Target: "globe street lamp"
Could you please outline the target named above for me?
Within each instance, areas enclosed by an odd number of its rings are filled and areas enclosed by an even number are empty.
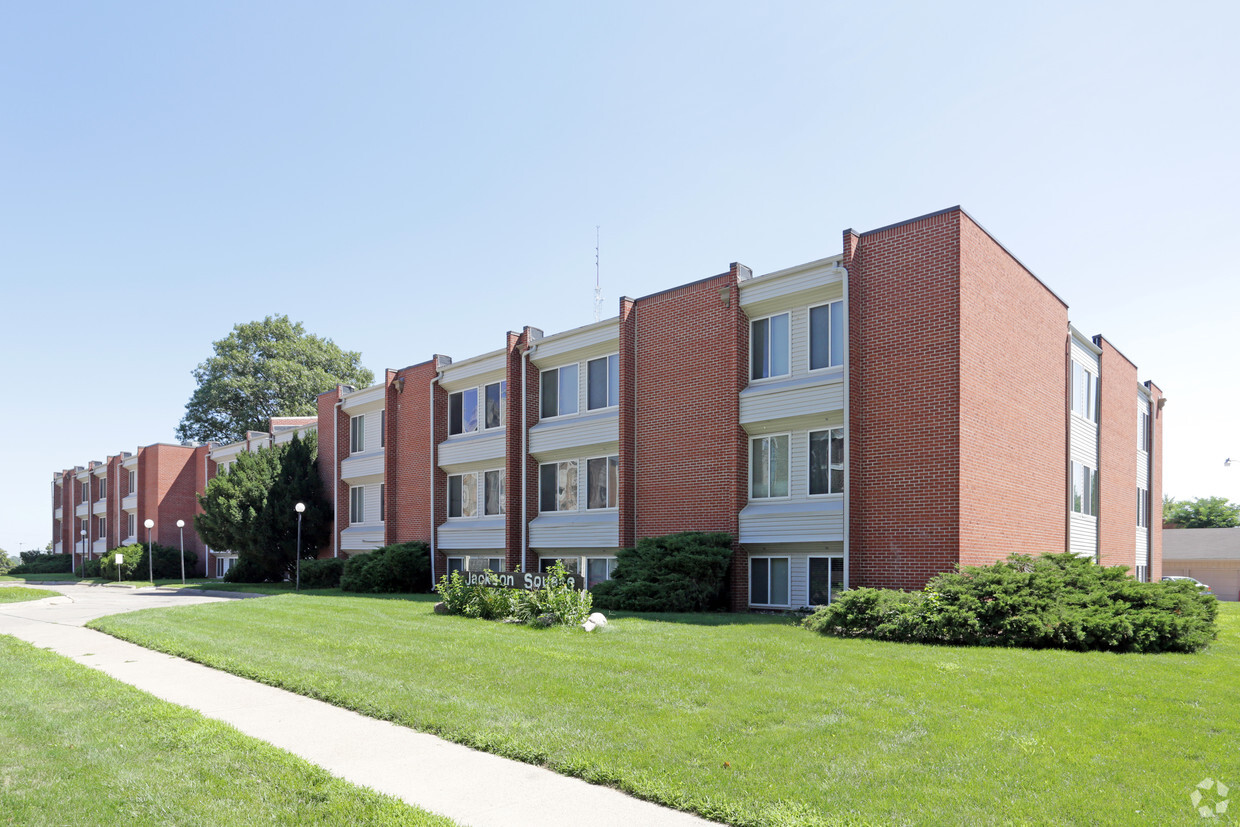
[[[297,537],[296,568],[296,579],[295,590],[299,592],[300,586],[300,561],[301,539],[301,528],[302,516],[306,508],[304,503],[298,502],[295,506],[298,520]]]
[[[148,562],[149,574],[152,585],[154,585],[153,570],[153,551],[152,530],[154,526],[154,520],[148,517],[143,523],[148,530]]]
[[[182,584],[184,587],[186,581],[185,574],[184,542],[183,531],[185,523],[183,519],[178,519],[176,523],[180,534],[181,569],[182,580]]]

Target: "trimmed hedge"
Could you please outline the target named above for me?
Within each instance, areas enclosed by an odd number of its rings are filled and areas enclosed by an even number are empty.
[[[561,561],[557,561],[548,572],[546,584],[538,589],[529,590],[479,584],[467,584],[459,571],[442,577],[435,589],[443,598],[443,604],[448,613],[489,620],[514,620],[532,626],[543,628],[558,625],[580,626],[592,612],[592,596],[590,590],[573,588],[566,579],[567,572]]]
[[[53,573],[73,573],[73,554],[56,554],[48,552],[32,551],[20,552],[22,563],[8,571],[7,574],[12,575],[46,574]]]
[[[345,560],[339,584],[342,591],[365,593],[430,593],[434,585],[431,581],[429,544],[419,541],[382,546],[372,552],[354,555]]]
[[[834,602],[805,619],[804,626],[821,634],[906,642],[1128,652],[1197,652],[1217,637],[1217,599],[1188,581],[1143,583],[1130,579],[1125,566],[1103,567],[1088,559],[1064,552],[1033,557],[1017,555],[985,567],[968,567],[932,578],[921,593],[865,588],[845,591]]]
[[[726,607],[727,573],[732,555],[732,536],[722,532],[683,532],[657,537],[641,538],[634,549],[620,549],[617,554],[617,564],[612,580],[602,582],[592,588],[594,604],[600,609],[651,612],[702,612]]]
[[[144,543],[127,545],[109,550],[99,560],[99,576],[111,580],[117,579],[117,568],[114,556],[119,552],[123,558],[121,569],[122,580],[147,580],[151,570],[147,559],[148,545]],[[181,548],[152,543],[154,579],[179,579],[181,575]],[[193,576],[198,557],[195,551],[186,550],[184,556],[186,577]]]
[[[345,563],[345,558],[324,558],[301,560],[300,577],[300,584],[302,588],[334,588],[339,587]]]

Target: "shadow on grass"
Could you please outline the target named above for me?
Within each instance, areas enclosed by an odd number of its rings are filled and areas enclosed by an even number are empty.
[[[610,620],[633,618],[651,622],[658,622],[701,626],[768,625],[799,625],[802,616],[798,614],[766,613],[727,613],[719,612],[697,613],[648,613],[625,611],[602,611]]]

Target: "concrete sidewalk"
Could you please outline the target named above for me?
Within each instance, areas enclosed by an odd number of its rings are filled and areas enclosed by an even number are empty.
[[[230,598],[145,589],[132,591],[56,585],[64,596],[27,603],[0,604],[0,631],[60,654],[171,702],[188,707],[321,766],[333,775],[393,796],[472,827],[581,827],[705,827],[713,822],[635,799],[615,790],[564,777],[547,770],[476,751],[422,733],[130,644],[82,626],[92,618],[143,608],[219,602]]]

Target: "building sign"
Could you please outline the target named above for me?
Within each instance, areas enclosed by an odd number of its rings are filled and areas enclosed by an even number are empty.
[[[476,585],[534,590],[547,586],[553,578],[552,573],[528,572],[461,571],[460,573],[466,585]],[[586,588],[583,576],[573,574],[562,575],[562,580],[570,587],[577,590]]]

